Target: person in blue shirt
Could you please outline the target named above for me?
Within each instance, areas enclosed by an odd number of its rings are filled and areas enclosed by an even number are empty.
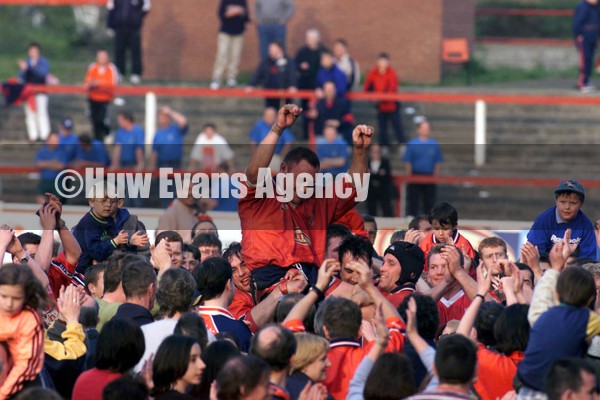
[[[334,82],[337,90],[337,96],[342,97],[346,96],[347,86],[347,78],[343,71],[337,67],[333,53],[329,50],[322,50],[321,57],[320,67],[317,74],[317,80],[316,84],[317,88],[317,97],[322,98],[324,94],[322,90],[325,83],[329,81]]]
[[[38,188],[37,201],[41,204],[47,200],[45,193],[51,193],[57,196],[63,203],[64,199],[59,194],[56,187],[55,182],[57,176],[66,166],[67,162],[65,152],[59,147],[59,138],[57,132],[51,132],[46,141],[46,144],[36,153],[35,160],[35,165],[40,168],[40,182]]]
[[[71,118],[65,118],[61,123],[59,127],[59,145],[63,150],[67,158],[67,163],[71,163],[75,159],[78,147],[79,142],[79,138],[73,131],[73,122]]]
[[[188,133],[188,123],[187,119],[184,115],[165,106],[160,109],[158,116],[158,122],[159,128],[156,132],[154,137],[151,157],[148,169],[165,168],[181,169],[181,164],[183,157],[184,136]],[[174,197],[174,193],[169,193],[169,195],[161,198],[161,203],[164,208],[168,207]]]
[[[405,170],[407,175],[438,175],[443,158],[442,152],[438,142],[431,137],[431,131],[429,123],[424,117],[417,117],[415,120],[417,133],[418,137],[407,143],[406,150],[403,159]],[[407,188],[408,196],[408,205],[407,214],[414,216],[424,214],[428,214],[435,203],[436,193],[436,184],[409,184]]]
[[[257,145],[265,138],[270,131],[273,124],[275,123],[277,111],[271,107],[267,107],[263,112],[262,118],[257,122],[255,124],[250,132],[249,137],[253,152],[255,150]],[[294,140],[294,136],[290,129],[285,129],[279,139],[277,143],[272,161],[270,165],[271,170],[275,172],[279,172],[279,167],[281,163],[281,154],[285,154],[289,151]]]
[[[578,87],[582,92],[586,93],[594,90],[595,88],[589,84],[589,78],[592,71],[592,67],[594,60],[594,54],[600,34],[600,15],[596,7],[599,0],[582,0],[575,9],[572,24],[573,32],[579,57],[579,73],[577,83]]]
[[[334,175],[341,173],[347,172],[349,167],[349,146],[347,142],[339,136],[337,131],[338,123],[334,119],[326,122],[323,131],[323,137],[318,137],[316,143],[316,152],[320,161],[320,172],[325,173],[330,173]]]
[[[134,119],[133,114],[128,111],[120,111],[117,117],[117,121],[119,128],[115,136],[112,160],[111,169],[124,168],[134,168],[138,171],[143,170],[145,165],[144,153],[145,133],[142,127],[134,123]],[[136,196],[130,196],[128,188],[126,186],[127,197],[133,207],[142,207],[142,199]]]
[[[555,205],[541,213],[535,220],[527,236],[527,241],[537,247],[540,253],[549,253],[554,244],[561,241],[567,229],[571,229],[570,245],[578,245],[578,258],[586,258],[597,259],[597,248],[594,227],[591,221],[581,210],[585,197],[584,187],[577,180],[564,180],[555,188]]]
[[[51,130],[49,114],[48,113],[48,95],[45,93],[36,93],[34,96],[35,107],[31,107],[28,101],[24,102],[27,131],[30,143],[34,143],[39,140],[46,140]],[[28,46],[27,60],[18,60],[19,76],[20,81],[25,84],[35,84],[42,85],[46,84],[50,73],[50,65],[46,58],[41,55],[41,49],[38,43],[33,42]]]
[[[75,158],[72,163],[72,166],[80,168],[91,167],[96,168],[103,167],[107,167],[111,164],[109,155],[103,142],[95,139],[92,140],[91,136],[87,134],[83,134],[79,139],[79,146],[78,146]]]
[[[150,169],[166,167],[170,167],[174,169],[180,169],[183,156],[183,151],[184,137],[188,131],[188,122],[186,117],[180,113],[175,111],[168,107],[162,107],[158,115],[158,124],[159,128],[154,137],[150,165]]]

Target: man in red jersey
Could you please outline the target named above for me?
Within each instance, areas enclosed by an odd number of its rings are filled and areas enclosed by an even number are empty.
[[[374,128],[359,124],[352,132],[354,150],[349,171],[352,178],[345,182],[343,188],[348,190],[350,196],[343,198],[337,196],[336,189],[329,198],[301,198],[299,194],[308,187],[294,184],[293,189],[294,195],[290,202],[285,202],[273,196],[262,196],[257,189],[266,183],[260,169],[269,167],[279,137],[285,129],[289,128],[301,114],[302,109],[295,105],[289,104],[279,110],[276,121],[271,130],[259,145],[252,157],[246,170],[247,195],[239,200],[238,212],[241,220],[242,236],[242,256],[251,272],[254,291],[267,291],[274,288],[283,279],[289,279],[300,274],[312,285],[315,281],[318,262],[324,258],[315,243],[325,243],[326,228],[332,223],[338,220],[356,205],[357,187],[362,187],[365,182],[356,181],[356,173],[362,179],[367,171],[366,155]],[[280,168],[280,173],[289,173],[294,179],[301,173],[314,178],[320,167],[319,159],[313,151],[304,147],[299,147],[286,154]]]

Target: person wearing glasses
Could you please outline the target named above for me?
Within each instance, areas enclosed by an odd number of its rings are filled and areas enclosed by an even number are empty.
[[[124,198],[122,189],[117,188],[108,182],[100,182],[92,187],[88,195],[90,210],[78,223],[73,229],[73,233],[81,248],[82,252],[78,262],[77,272],[85,274],[86,269],[96,261],[104,261],[116,250],[136,252],[148,248],[149,239],[142,223],[124,207]]]

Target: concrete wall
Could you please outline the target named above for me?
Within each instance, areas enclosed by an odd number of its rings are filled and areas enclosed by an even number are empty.
[[[360,62],[363,72],[373,65],[377,54],[384,50],[390,53],[393,64],[398,71],[401,81],[432,83],[439,81],[440,70],[439,59],[443,30],[444,4],[452,5],[446,14],[452,22],[448,27],[449,32],[460,26],[460,13],[466,9],[458,4],[474,3],[474,0],[316,0],[296,0],[296,13],[289,25],[287,46],[293,55],[302,44],[306,28],[315,27],[321,30],[324,42],[329,45],[335,38],[342,37],[349,41],[351,53]],[[173,0],[153,2],[153,8],[145,23],[143,35],[143,43],[146,77],[195,80],[210,79],[216,48],[216,34],[218,30],[218,19],[216,15],[218,0]],[[248,72],[254,70],[258,62],[258,45],[255,25],[250,24],[246,32],[241,70]],[[248,0],[252,11],[254,0]]]
[[[490,68],[507,67],[529,69],[540,67],[549,70],[567,70],[578,66],[578,57],[575,46],[545,46],[523,45],[493,44],[477,45],[476,55],[477,59],[481,61],[483,65]]]

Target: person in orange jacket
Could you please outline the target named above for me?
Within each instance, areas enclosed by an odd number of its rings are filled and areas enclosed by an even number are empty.
[[[114,90],[118,83],[119,79],[118,70],[115,65],[111,63],[108,52],[103,49],[99,49],[96,54],[96,62],[92,64],[88,67],[84,82],[85,87],[88,91],[88,99],[90,107],[90,116],[92,125],[94,129],[94,135],[96,140],[103,141],[106,136],[110,133],[110,128],[106,121],[106,118],[109,104],[114,98]]]

